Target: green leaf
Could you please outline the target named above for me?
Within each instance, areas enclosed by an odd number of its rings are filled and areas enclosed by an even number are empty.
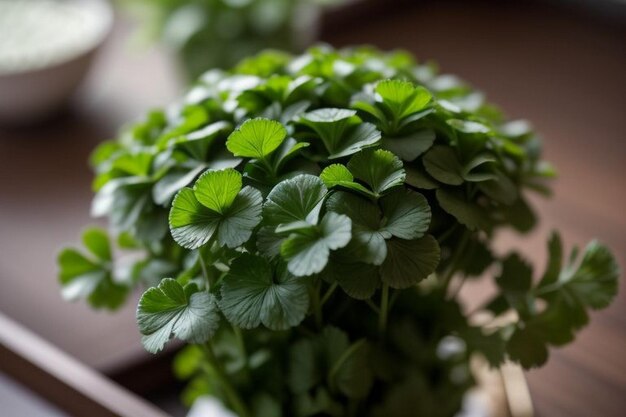
[[[407,164],[405,167],[406,173],[406,184],[414,187],[420,189],[429,190],[433,190],[439,188],[439,184],[429,176],[421,166]]]
[[[379,142],[381,135],[374,125],[362,122],[356,115],[356,111],[347,109],[331,108],[323,108],[306,113],[302,115],[301,122],[314,130],[320,137],[326,149],[329,154],[328,159],[334,159],[353,154],[363,149],[374,145]]]
[[[502,276],[507,275],[505,286],[507,301],[517,309],[525,313],[521,315],[522,320],[516,328],[507,345],[507,350],[511,359],[519,362],[526,368],[541,366],[547,359],[549,345],[559,346],[571,342],[574,338],[577,331],[589,322],[587,309],[599,309],[608,306],[616,294],[619,277],[619,269],[613,256],[607,248],[596,242],[592,242],[587,246],[580,262],[576,262],[576,250],[574,250],[567,266],[561,270],[561,243],[558,235],[554,234],[549,243],[550,259],[543,277],[536,289],[530,289],[530,277],[529,266],[520,270],[519,265],[512,271],[511,265],[504,265]],[[545,305],[541,312],[537,313],[525,306],[535,302],[534,296],[542,298]]]
[[[248,186],[241,189],[241,176],[236,170],[229,169],[222,171],[210,171],[200,177],[192,189],[188,188],[181,189],[174,199],[169,217],[170,230],[175,241],[180,245],[188,249],[195,249],[206,244],[217,232],[217,240],[220,246],[236,247],[246,242],[250,237],[253,230],[261,221],[262,197],[260,191]],[[207,204],[212,207],[208,207],[200,201],[199,196]],[[225,180],[228,184],[219,184]]]
[[[191,343],[203,343],[211,338],[219,326],[219,317],[214,296],[204,291],[199,291],[195,284],[189,284],[183,288],[176,280],[167,278],[162,280],[158,287],[152,287],[143,294],[139,302],[137,310],[137,320],[140,331],[143,335],[142,342],[147,351],[154,353],[159,352],[172,337]]]
[[[266,224],[276,226],[280,224],[298,221],[306,221],[313,224],[316,224],[322,204],[328,190],[321,179],[315,176],[306,174],[302,174],[292,178],[282,181],[274,187],[267,197],[263,209],[263,217]]]
[[[593,309],[601,309],[608,306],[617,293],[620,270],[613,255],[607,247],[593,240],[585,249],[583,256],[578,265],[573,262],[562,271],[557,282],[558,291],[563,293],[563,296],[571,297],[578,302]]]
[[[230,168],[218,171],[209,170],[202,174],[195,183],[193,189],[196,199],[205,207],[222,215],[230,207],[242,187],[242,175],[234,169]]]
[[[297,276],[306,276],[321,272],[327,264],[331,249],[332,251],[343,247],[347,245],[351,238],[351,220],[347,216],[331,212],[329,212],[322,219],[319,225],[312,232],[306,231],[303,233],[294,233],[287,238],[281,245],[281,254],[288,262],[288,268],[291,273]]]
[[[89,228],[84,231],[82,237],[83,242],[86,248],[99,259],[103,261],[111,261],[111,249],[107,233],[103,229],[92,227],[94,228]]]
[[[280,146],[287,136],[287,132],[284,126],[279,122],[274,120],[259,118],[248,120],[244,123],[228,137],[226,144],[227,148],[233,155],[250,158],[263,159],[273,152]]]
[[[428,229],[431,218],[431,212],[430,207],[425,197],[417,192],[406,190],[398,190],[384,197],[381,201],[383,212],[387,221],[382,230],[389,232],[392,235],[399,238],[408,240],[415,239],[422,237]]]
[[[506,350],[505,342],[499,332],[487,333],[481,328],[469,326],[460,330],[459,335],[467,344],[471,351],[477,352],[486,358],[491,367],[498,367],[504,362]]]
[[[174,138],[172,142],[174,147],[184,152],[196,161],[206,161],[209,151],[209,150],[214,142],[221,133],[232,129],[231,124],[224,121],[219,121],[208,125],[198,130],[189,133],[185,135]]]
[[[152,164],[153,156],[152,152],[137,152],[135,153],[127,153],[122,155],[113,162],[112,169],[117,169],[133,176],[138,176],[142,177],[148,176]]]
[[[494,261],[494,257],[488,246],[488,243],[476,237],[477,238],[472,238],[468,241],[467,248],[459,260],[458,265],[459,270],[463,272],[467,276],[480,277],[485,271]]]
[[[340,140],[335,147],[328,149],[330,155],[327,157],[330,159],[335,159],[351,155],[369,147],[375,146],[381,140],[381,134],[374,125],[367,123],[360,123],[344,136]]]
[[[538,326],[531,324],[523,328],[517,329],[507,343],[507,352],[511,360],[518,362],[526,369],[542,366],[548,360],[548,349],[542,329]]]
[[[301,150],[310,146],[309,142],[297,142],[294,138],[289,138],[283,142],[281,146],[277,150],[275,158],[277,168],[279,169],[283,168],[286,163],[293,158],[299,154]]]
[[[531,231],[537,223],[536,215],[525,199],[520,195],[518,199],[511,205],[505,206],[501,208],[504,219],[509,225],[519,232],[524,233]]]
[[[154,184],[152,191],[152,197],[155,203],[161,205],[168,203],[179,190],[188,185],[203,171],[208,167],[204,164],[201,164],[190,170],[176,171],[170,172],[164,176]]]
[[[88,228],[83,234],[83,242],[93,256],[89,257],[72,248],[66,248],[59,253],[57,260],[59,281],[62,287],[61,293],[64,299],[72,301],[85,298],[93,308],[117,309],[125,300],[129,291],[127,286],[117,282],[113,279],[112,272],[110,243],[106,232],[97,228]]]
[[[436,137],[434,130],[428,129],[423,129],[406,135],[398,137],[384,137],[382,143],[383,148],[387,149],[397,155],[402,159],[406,161],[412,161],[432,147]]]
[[[401,289],[408,288],[416,284],[426,278],[435,271],[440,259],[440,249],[436,239],[429,235],[427,235],[422,238],[415,240],[405,240],[394,238],[387,241],[388,254],[381,268],[381,276],[383,281],[389,284],[392,288]]]
[[[493,178],[482,181],[478,186],[481,191],[492,199],[506,205],[511,205],[518,199],[518,188],[515,184],[509,177],[499,170],[496,170],[492,175]]]
[[[192,189],[188,188],[183,188],[178,192],[173,201],[169,217],[170,228],[172,236],[177,243],[187,249],[195,249],[207,243],[213,236],[217,230],[221,218],[220,214],[209,209],[202,205],[197,199]]]
[[[320,129],[327,128],[336,128],[340,125],[333,126],[334,123],[347,120],[356,115],[356,111],[348,109],[332,108],[322,108],[303,114],[303,119],[312,124],[328,124],[328,126],[324,125],[320,125]]]
[[[463,168],[458,158],[454,149],[448,146],[437,145],[431,148],[425,155],[423,159],[423,163],[426,170],[433,178],[445,184],[452,185],[459,185],[464,182],[463,175]]]
[[[496,278],[496,282],[501,289],[509,304],[519,312],[521,316],[526,317],[532,313],[534,309],[531,306],[533,302],[529,294],[532,283],[532,268],[516,254],[510,254],[502,263],[502,269],[500,275]]]
[[[235,325],[247,329],[258,327],[261,323],[272,330],[284,330],[298,325],[304,318],[308,310],[309,300],[306,282],[292,275],[282,266],[274,268],[265,258],[245,253],[232,262],[229,272],[224,278],[221,288],[220,308],[228,320]]]
[[[348,168],[354,176],[368,184],[377,197],[392,188],[403,184],[406,176],[402,163],[397,156],[388,151],[379,149],[377,150],[363,150],[351,158],[348,164]]]
[[[218,241],[221,245],[225,245],[232,248],[239,246],[248,241],[255,227],[260,223],[262,216],[262,206],[263,200],[260,191],[246,185],[239,193],[227,212],[222,219],[219,228]]]
[[[295,394],[302,394],[308,392],[319,384],[325,375],[332,393],[341,393],[349,398],[358,399],[365,398],[369,392],[373,382],[373,376],[370,364],[369,355],[370,345],[363,339],[351,344],[346,333],[335,327],[327,326],[318,334],[311,338],[301,339],[294,343],[290,352],[289,375],[290,387]],[[318,407],[309,400],[306,408],[312,408],[311,412],[315,414],[319,412]],[[328,411],[322,403],[322,411]],[[332,413],[332,415],[344,415],[340,414]]]
[[[471,121],[456,119],[451,119],[447,121],[448,124],[458,131],[467,134],[486,134],[490,132],[489,127],[481,123]]]
[[[338,164],[332,164],[325,168],[320,175],[320,178],[328,188],[340,187],[352,190],[367,196],[371,196],[374,197],[373,193],[362,185],[354,181],[354,178],[352,174],[344,165]]]
[[[356,259],[362,260],[362,258],[344,257],[331,257],[328,267],[322,273],[323,278],[329,282],[337,282],[344,292],[354,299],[365,300],[371,298],[379,286],[380,282],[379,268],[374,265],[366,263],[353,261]],[[383,240],[380,246],[385,249],[381,264],[386,254],[386,245]]]
[[[559,234],[555,231],[553,231],[550,237],[548,244],[549,257],[547,266],[539,284],[539,288],[545,287],[554,283],[558,280],[562,266],[562,259],[563,255],[562,242]]]
[[[436,194],[437,199],[441,207],[448,213],[453,216],[462,224],[471,230],[490,230],[491,226],[491,220],[488,213],[477,205],[467,201],[463,198],[463,193],[457,190],[445,189],[437,189]]]
[[[289,368],[287,376],[288,386],[291,392],[295,394],[301,394],[305,393],[314,387],[322,378],[322,373],[317,365],[316,360],[317,355],[315,343],[308,339],[301,339],[291,345],[289,353]]]
[[[387,250],[385,239],[391,238],[391,233],[385,230],[381,230],[381,219],[382,215],[378,207],[369,201],[352,194],[344,192],[335,192],[327,199],[327,210],[348,216],[352,221],[352,239],[345,250],[350,256],[363,262],[377,265],[381,265],[387,255]]]
[[[399,80],[385,80],[380,82],[376,85],[375,90],[381,97],[384,104],[387,106],[394,116],[398,120],[420,111],[426,108],[432,97],[429,91],[420,86],[415,86],[410,82]]]

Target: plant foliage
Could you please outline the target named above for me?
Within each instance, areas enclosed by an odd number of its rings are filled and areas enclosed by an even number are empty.
[[[229,72],[208,71],[177,106],[152,112],[143,120],[125,128],[117,141],[103,143],[93,154],[95,199],[93,213],[108,216],[118,249],[136,254],[127,274],[118,276],[108,235],[100,229],[88,229],[83,237],[87,253],[68,248],[59,254],[60,280],[67,299],[85,298],[94,308],[117,308],[136,285],[147,287],[138,304],[137,319],[146,349],[157,353],[173,336],[191,344],[175,362],[180,374],[191,380],[185,402],[206,393],[219,397],[240,416],[403,416],[408,404],[416,415],[453,416],[473,382],[469,368],[469,355],[480,354],[494,367],[508,359],[528,368],[544,364],[550,347],[569,343],[589,320],[588,311],[607,307],[617,292],[619,270],[609,249],[595,241],[563,262],[562,242],[556,232],[548,243],[549,262],[540,280],[533,280],[533,267],[516,252],[500,256],[491,249],[493,233],[507,227],[523,232],[532,229],[536,218],[525,197],[526,190],[548,190],[544,182],[555,174],[540,158],[540,143],[531,129],[514,128],[483,96],[452,76],[438,75],[431,64],[418,64],[404,52],[383,53],[369,48],[334,50],[322,45],[294,58],[269,52],[250,58]],[[497,317],[513,310],[515,319],[484,328],[464,313],[458,290],[466,278],[493,276],[498,293],[478,309]]]

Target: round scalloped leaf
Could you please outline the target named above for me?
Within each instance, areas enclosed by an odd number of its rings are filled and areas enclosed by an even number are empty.
[[[430,149],[425,155],[423,159],[423,163],[426,170],[433,178],[445,184],[452,185],[459,185],[464,182],[463,173],[463,167],[456,154],[455,150],[448,146],[437,145]]]
[[[387,106],[394,116],[398,120],[420,111],[424,109],[428,104],[432,97],[429,91],[420,86],[414,86],[411,82],[392,79],[394,80],[383,80],[376,85],[375,91],[381,96],[383,103]]]
[[[366,263],[378,265],[382,264],[387,254],[387,250],[385,239],[392,237],[389,232],[381,229],[380,225],[382,215],[380,209],[373,203],[358,196],[345,192],[336,192],[329,197],[326,206],[329,211],[347,215],[352,221],[352,239],[344,250],[348,254],[354,258]]]
[[[434,131],[430,129],[424,129],[399,137],[393,137],[383,138],[382,146],[386,149],[397,155],[402,159],[406,161],[412,161],[425,152],[433,145],[436,135]]]
[[[226,143],[227,149],[236,156],[251,158],[262,159],[272,153],[280,146],[287,136],[287,132],[284,126],[278,121],[262,118],[246,120],[242,125],[229,136]]]
[[[466,200],[460,190],[444,189],[437,189],[436,193],[436,197],[441,207],[448,213],[457,219],[460,223],[465,225],[468,229],[473,230],[479,229],[489,231],[492,225],[488,212],[477,205]]]
[[[408,240],[422,237],[427,232],[431,219],[431,212],[430,207],[425,197],[421,194],[414,191],[404,190],[398,190],[384,197],[381,201],[383,212],[387,220],[386,224],[382,229],[399,238]]]
[[[232,262],[229,272],[224,278],[221,288],[220,308],[228,320],[233,324],[245,329],[255,328],[262,324],[272,330],[284,330],[298,325],[304,318],[308,310],[309,298],[305,281],[292,275],[282,267],[274,268],[265,258],[251,254],[245,253]]]
[[[219,213],[204,206],[196,199],[196,195],[191,188],[183,188],[175,197],[170,211],[169,222],[172,236],[178,244],[188,249],[196,249],[206,244],[217,232],[217,241],[222,246],[227,246],[232,248],[240,246],[250,238],[252,231],[261,220],[262,202],[262,196],[259,191],[251,187],[245,187],[236,196],[232,203],[223,213]]]
[[[377,195],[381,195],[392,188],[403,184],[406,176],[402,163],[398,157],[389,151],[380,149],[376,150],[363,150],[351,158],[348,164],[348,168],[354,176],[369,185],[373,192]]]
[[[437,240],[429,234],[422,238],[415,240],[406,240],[394,238],[387,241],[388,253],[387,257],[381,267],[381,276],[383,281],[393,288],[400,289],[411,287],[426,278],[436,270],[440,259],[440,249]]]
[[[282,181],[274,187],[267,197],[263,209],[264,222],[269,225],[276,225],[300,221],[307,221],[312,224],[316,224],[322,204],[323,200],[327,193],[327,189],[321,179],[315,176],[307,174],[302,174],[295,177]]]
[[[288,262],[288,268],[291,273],[297,276],[308,276],[322,271],[328,262],[330,251],[345,247],[350,242],[351,236],[352,224],[350,218],[344,215],[339,214],[332,212],[328,212],[321,220],[319,226],[306,229],[292,234],[281,244],[281,254]]]
[[[230,207],[242,187],[242,177],[239,172],[231,168],[217,171],[211,170],[207,171],[201,175],[195,183],[193,189],[196,198],[201,204],[215,212],[222,214]]]
[[[214,296],[206,291],[198,291],[196,284],[189,284],[183,288],[175,279],[166,278],[161,281],[158,287],[152,287],[143,294],[139,302],[137,310],[137,320],[144,347],[151,353],[157,353],[173,337],[192,343],[203,343],[211,338],[219,326],[219,317]]]

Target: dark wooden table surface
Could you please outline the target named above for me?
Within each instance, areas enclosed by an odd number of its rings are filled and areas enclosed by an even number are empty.
[[[461,2],[407,3],[403,9],[367,8],[361,13],[338,13],[325,21],[320,37],[338,46],[356,43],[370,43],[385,48],[405,47],[421,58],[438,60],[443,71],[459,74],[482,90],[512,116],[530,119],[545,138],[545,156],[558,167],[561,178],[554,182],[555,197],[549,201],[533,198],[542,216],[541,227],[531,235],[523,238],[505,233],[499,236],[501,250],[515,243],[540,264],[545,260],[544,241],[552,228],[561,228],[567,245],[583,244],[595,236],[612,246],[622,267],[626,266],[626,181],[626,61],[625,46],[626,32],[623,22],[583,16],[534,3],[527,5],[511,2],[505,7],[479,1],[470,8]],[[147,358],[140,345],[134,319],[134,302],[114,315],[92,311],[82,304],[65,304],[59,296],[55,275],[55,254],[61,245],[77,241],[81,227],[89,223],[90,175],[85,158],[98,141],[113,136],[119,124],[139,116],[147,108],[167,103],[182,90],[170,59],[158,49],[138,50],[128,45],[128,24],[118,24],[73,108],[65,116],[45,126],[16,130],[0,130],[0,310],[86,363],[108,372]],[[540,416],[622,416],[626,407],[626,293],[623,289],[612,307],[592,315],[591,325],[582,332],[573,345],[552,352],[548,366],[527,373],[533,398]],[[470,304],[478,289],[470,285],[463,291]]]

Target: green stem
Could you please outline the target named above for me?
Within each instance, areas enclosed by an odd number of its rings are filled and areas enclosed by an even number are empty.
[[[322,309],[322,305],[320,301],[320,295],[321,285],[318,281],[318,283],[312,287],[311,296],[311,307],[312,307],[315,320],[316,327],[321,330],[323,321]]]
[[[337,392],[337,387],[335,382],[337,374],[345,362],[359,349],[366,343],[366,339],[360,339],[348,348],[339,358],[332,367],[329,372],[327,381],[329,388],[333,391]]]
[[[204,259],[204,254],[202,248],[199,251],[198,255],[201,268],[204,277],[206,281],[207,289],[208,290],[210,290],[212,283],[210,277],[208,273],[208,269],[206,263]]]
[[[259,159],[269,175],[272,177],[270,178],[276,178],[276,170],[274,166],[270,161],[265,158],[261,158],[263,159]]]
[[[536,296],[541,296],[556,290],[560,289],[562,285],[562,283],[558,281],[555,282],[550,284],[543,287],[537,288],[535,292],[534,292]]]
[[[366,299],[365,301],[368,306],[378,315],[380,315],[380,311],[379,307],[374,304],[371,299]]]
[[[213,368],[220,383],[219,387],[223,390],[229,404],[234,412],[240,417],[250,417],[250,414],[247,408],[237,392],[231,384],[229,378],[216,357],[210,342],[206,342],[208,343],[201,345],[206,358]]]
[[[437,239],[440,244],[442,243],[450,237],[457,228],[459,224],[457,223],[455,223],[455,224],[442,233]]]
[[[389,295],[389,286],[387,283],[383,283],[381,297],[381,301],[379,319],[379,331],[383,336],[386,332],[387,322],[388,315]]]
[[[211,290],[210,289],[214,283],[211,278],[211,276],[209,273],[205,257],[211,250],[215,241],[216,235],[213,235],[205,245],[201,246],[198,250],[198,255],[199,261],[203,275],[207,283],[207,290]]]
[[[442,278],[442,285],[446,294],[450,282],[454,274],[457,270],[457,264],[464,252],[466,247],[469,240],[470,232],[467,230],[465,230],[462,235],[460,242],[451,258],[446,272]]]
[[[240,328],[236,326],[231,324],[232,329],[235,336],[236,342],[241,354],[244,361],[244,365],[245,377],[248,384],[252,377],[248,360],[247,350],[245,344],[242,332]]]
[[[231,325],[237,342],[237,344],[241,352],[244,357],[247,357],[247,354],[245,344],[243,337],[243,335],[240,328],[234,325]]]
[[[329,288],[324,295],[321,300],[320,304],[321,304],[322,307],[326,302],[331,297],[338,285],[337,281],[336,283],[335,281]]]

